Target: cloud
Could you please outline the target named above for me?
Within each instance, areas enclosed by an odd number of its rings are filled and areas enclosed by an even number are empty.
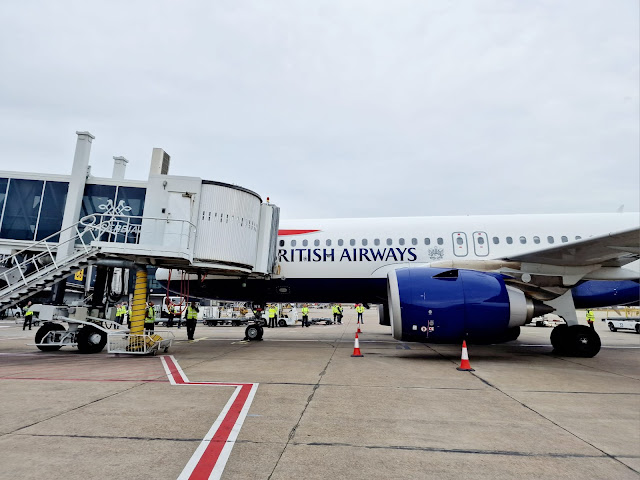
[[[89,130],[97,137],[92,152],[93,174],[109,176],[113,154],[130,158],[128,176],[145,179],[152,147],[162,146],[173,156],[172,173],[242,184],[281,205],[283,218],[505,213],[611,211],[624,202],[631,211],[639,207],[639,14],[636,2],[517,2],[493,0],[470,4],[450,1],[334,1],[302,2],[212,1],[148,2],[5,2],[0,9],[0,59],[6,73],[0,77],[0,168],[55,172],[70,170],[75,130]]]

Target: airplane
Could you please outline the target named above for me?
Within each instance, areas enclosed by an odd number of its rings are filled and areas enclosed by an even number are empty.
[[[637,304],[640,299],[640,215],[636,212],[604,214],[555,214],[323,219],[281,221],[279,228],[276,270],[269,280],[243,276],[189,275],[189,295],[203,298],[251,301],[259,305],[267,302],[328,302],[380,304],[380,324],[391,325],[393,337],[402,341],[446,343],[499,343],[516,339],[521,327],[536,317],[553,311],[567,322],[554,328],[551,334],[551,342],[556,351],[566,355],[594,357],[602,346],[598,334],[586,325],[579,325],[576,308]],[[179,289],[178,282],[168,282],[170,271],[159,269],[155,278],[174,292]]]

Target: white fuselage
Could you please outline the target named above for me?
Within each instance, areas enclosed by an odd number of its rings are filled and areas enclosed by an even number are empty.
[[[507,258],[514,255],[538,251],[589,238],[638,228],[639,216],[637,212],[606,214],[553,214],[438,217],[421,217],[291,220],[281,222],[277,250],[281,276],[292,279],[299,278],[384,278],[389,270],[401,264],[422,265],[449,260],[485,260]],[[631,265],[632,270],[638,269],[638,261]],[[307,230],[314,230],[306,233],[298,233]]]

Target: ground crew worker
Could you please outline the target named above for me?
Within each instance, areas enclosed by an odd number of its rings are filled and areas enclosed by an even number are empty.
[[[154,332],[155,320],[155,314],[154,303],[151,301],[149,301],[145,316],[144,325],[145,331],[152,333]]]
[[[309,327],[309,321],[308,317],[309,309],[306,303],[304,305],[301,310],[302,314],[302,327]]]
[[[120,304],[116,304],[115,322],[119,324],[122,324],[122,310],[123,312],[122,305]]]
[[[341,304],[338,304],[336,308],[337,310],[337,316],[338,324],[342,324],[343,310]]]
[[[277,310],[274,305],[270,305],[269,308],[269,328],[275,328],[276,324],[276,318]]]
[[[167,326],[169,327],[173,327],[174,320],[175,316],[175,307],[174,302],[170,301],[167,305],[168,315],[168,319]]]
[[[191,302],[191,304],[187,307],[185,315],[187,334],[189,340],[194,340],[194,334],[196,326],[199,309],[196,307],[195,302]]]
[[[332,306],[333,320],[334,323],[337,323],[338,309],[337,304],[333,304]]]
[[[130,307],[127,311],[127,325],[130,330],[131,327],[131,323],[132,311]]]
[[[594,328],[594,322],[595,316],[592,310],[591,309],[587,309],[586,314],[586,319],[588,324],[590,328]]]
[[[130,317],[130,311],[127,306],[127,302],[124,302],[120,305],[122,305],[122,309],[121,318],[120,324],[123,324],[125,321],[129,322],[128,317]]]
[[[32,328],[32,324],[33,314],[34,313],[31,309],[32,302],[30,300],[26,305],[25,309],[23,327],[23,331],[24,331],[28,322],[29,330],[33,329]]]
[[[358,323],[362,323],[363,325],[363,314],[365,309],[363,305],[362,304],[358,304],[356,305],[357,319]]]

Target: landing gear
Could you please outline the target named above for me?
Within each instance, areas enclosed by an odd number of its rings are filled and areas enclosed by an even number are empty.
[[[596,355],[599,351],[601,347],[601,341],[599,336],[593,329],[583,325],[574,325],[570,326],[564,325],[559,325],[552,331],[550,339],[556,353],[563,355],[590,358]]]
[[[90,326],[84,326],[77,333],[76,339],[78,350],[82,353],[87,354],[98,353],[102,351],[107,341],[107,336],[104,332]]]
[[[245,337],[246,339],[258,341],[262,339],[264,331],[262,327],[262,326],[255,324],[248,326],[245,331]]]

